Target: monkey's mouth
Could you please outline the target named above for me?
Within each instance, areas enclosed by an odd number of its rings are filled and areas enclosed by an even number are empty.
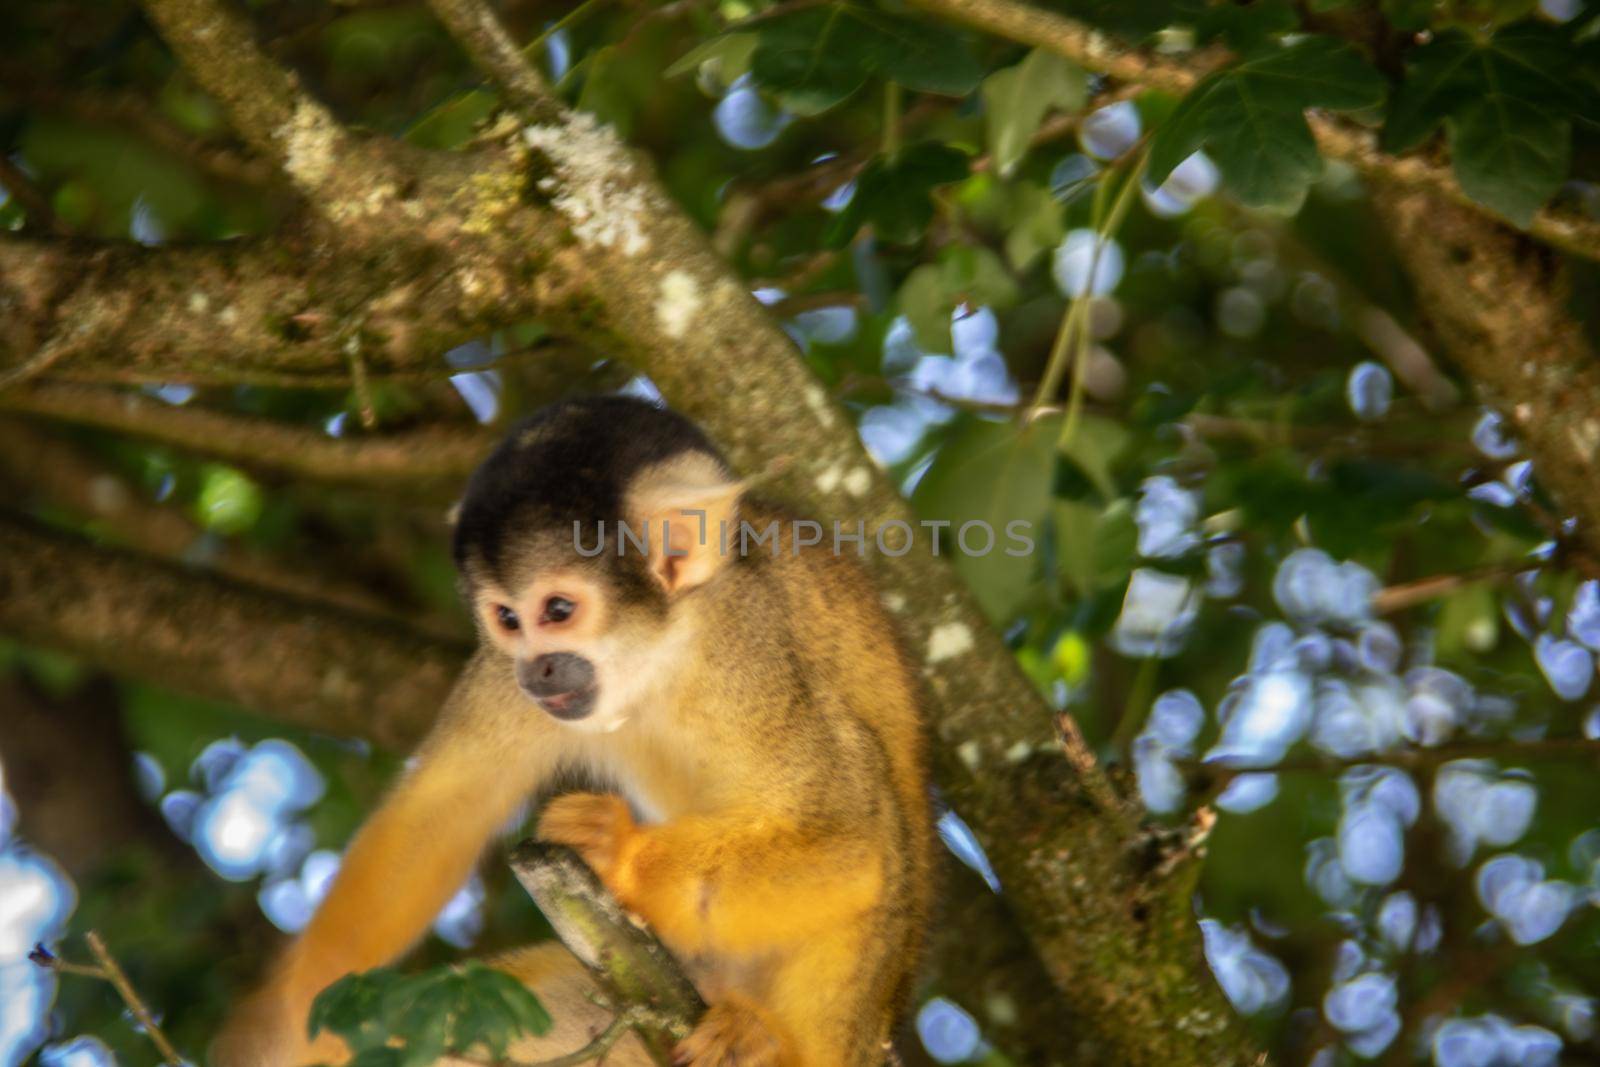
[[[593,710],[596,694],[596,686],[589,686],[581,689],[559,694],[535,695],[533,699],[544,711],[557,718],[566,721],[574,721],[588,716]]]

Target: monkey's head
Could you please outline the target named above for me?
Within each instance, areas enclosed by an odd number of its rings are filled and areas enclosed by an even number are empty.
[[[454,555],[481,638],[508,655],[520,688],[548,714],[581,730],[610,731],[621,727],[630,711],[672,677],[691,634],[683,605],[727,566],[719,530],[736,528],[740,486],[708,439],[688,420],[644,401],[622,397],[589,397],[552,404],[518,425],[470,479],[455,522]]]

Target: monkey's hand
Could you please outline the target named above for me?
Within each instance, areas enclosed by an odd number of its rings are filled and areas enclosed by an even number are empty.
[[[538,824],[538,836],[545,841],[572,847],[614,895],[623,896],[619,891],[625,881],[621,876],[638,834],[637,826],[625,801],[613,794],[574,793],[556,797],[545,805]]]

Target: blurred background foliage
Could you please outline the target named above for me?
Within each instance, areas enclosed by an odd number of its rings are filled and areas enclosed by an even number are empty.
[[[1501,422],[1429,347],[1403,273],[1354,173],[1303,155],[1305,106],[1349,110],[1401,151],[1442,135],[1464,189],[1519,223],[1552,197],[1583,207],[1598,203],[1596,8],[1571,0],[1063,3],[1059,9],[1169,53],[1225,43],[1240,58],[1184,99],[1108,85],[1051,55],[955,31],[892,5],[507,0],[503,16],[562,95],[650,154],[673,193],[793,336],[819,379],[855,414],[862,439],[927,520],[1028,522],[1034,552],[956,555],[956,563],[1042,693],[1067,711],[1156,819],[1184,826],[1203,805],[1216,813],[1197,904],[1209,962],[1231,1000],[1287,1062],[1430,1061],[1442,1066],[1595,1062],[1600,969],[1600,790],[1591,743],[1599,736],[1600,569]],[[94,663],[63,660],[15,633],[1,649],[0,1062],[155,1062],[109,986],[38,971],[21,958],[39,940],[76,959],[83,930],[101,930],[179,1047],[194,1057],[279,930],[302,925],[351,833],[399,765],[395,756],[184,696],[183,687],[108,680]],[[0,228],[160,245],[272,233],[296,208],[282,181],[240,144],[132,5],[120,0],[21,0],[0,13]],[[316,592],[463,644],[470,639],[445,552],[448,492],[334,487],[107,433],[6,417],[0,475],[8,508],[87,536]],[[420,3],[252,0],[261,39],[346,121],[442,151],[467,146],[496,103]],[[532,323],[440,355],[438,378],[317,387],[143,385],[160,402],[264,416],[341,438],[423,426],[498,427],[553,393],[518,352],[543,333]],[[425,963],[547,935],[526,898],[492,862],[439,919]],[[917,1023],[928,1052],[944,1062],[1008,1061],[1003,1041],[985,1041],[980,1006],[943,1000],[934,975]],[[560,389],[652,386],[594,352]],[[1575,259],[1572,312],[1596,334],[1594,264]],[[958,856],[983,866],[957,819],[943,825]]]

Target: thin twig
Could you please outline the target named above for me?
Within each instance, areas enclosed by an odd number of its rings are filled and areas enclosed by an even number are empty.
[[[182,1067],[185,1061],[161,1029],[155,1018],[135,989],[97,931],[91,930],[85,934],[85,940],[99,966],[90,966],[68,962],[57,957],[40,944],[29,955],[29,959],[38,965],[60,973],[92,978],[109,983],[118,993],[139,1026],[161,1054],[163,1061],[171,1067]]]
[[[480,0],[428,0],[432,10],[466,52],[474,65],[500,89],[509,103],[531,121],[550,121],[560,117],[561,105],[536,69],[513,41],[495,13]]]
[[[1116,820],[1131,831],[1138,821],[1128,804],[1116,791],[1089,745],[1075,719],[1071,714],[1063,712],[1055,716],[1058,738],[1068,763],[1076,773],[1079,781],[1088,797],[1102,813]]]
[[[1480,582],[1499,582],[1536,567],[1535,561],[1524,559],[1514,561],[1488,564],[1461,572],[1433,575],[1380,589],[1372,598],[1372,607],[1375,614],[1384,615],[1395,613],[1448,595],[1466,586]]]
[[[60,959],[53,954],[41,944],[37,944],[28,957],[31,962],[56,972],[101,980],[110,980],[108,975],[101,967],[74,963]]]
[[[0,391],[5,391],[39,376],[56,364],[73,350],[73,346],[69,344],[66,335],[61,335],[48,341],[30,358],[19,365],[0,372]]]
[[[183,1059],[160,1028],[155,1018],[143,1002],[97,931],[91,930],[86,933],[85,938],[90,950],[106,973],[106,978],[118,992],[134,1017],[161,1054],[165,1062],[173,1067],[182,1067]]]
[[[537,1062],[528,1067],[576,1067],[580,1064],[599,1060],[628,1032],[634,1029],[637,1021],[633,1012],[623,1012],[615,1017],[605,1030],[585,1046],[571,1053]]]
[[[377,411],[365,360],[362,354],[359,335],[353,335],[346,345],[346,352],[349,362],[352,386],[357,401],[360,420],[363,428],[369,431],[377,429],[378,423]]]

